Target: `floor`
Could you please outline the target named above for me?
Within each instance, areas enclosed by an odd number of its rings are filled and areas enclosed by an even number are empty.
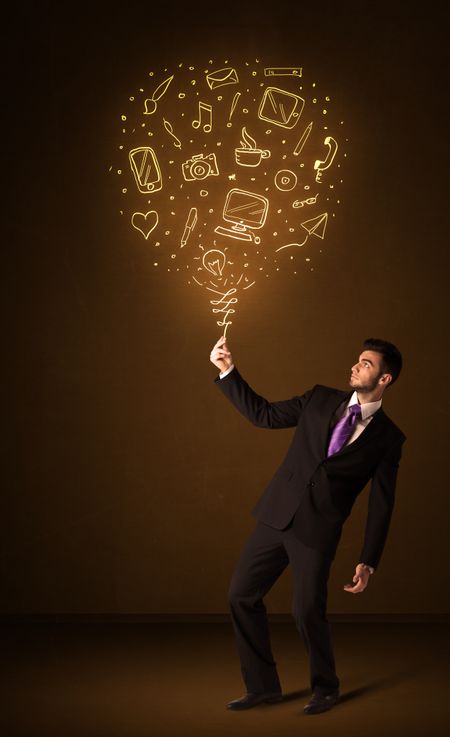
[[[449,652],[450,628],[447,623],[331,623],[336,661],[341,684],[341,702],[330,711],[319,715],[304,715],[303,707],[309,699],[308,664],[303,644],[292,623],[272,623],[272,644],[286,698],[280,704],[262,705],[246,712],[229,712],[225,703],[244,694],[231,626],[227,621],[220,623],[89,623],[3,624],[1,630],[1,684],[0,733],[3,737],[215,737],[225,736],[290,737],[294,735],[338,737],[388,737],[398,734],[407,737],[439,737],[450,734]]]

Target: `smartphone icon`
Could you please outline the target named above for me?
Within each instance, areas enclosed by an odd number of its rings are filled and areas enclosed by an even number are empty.
[[[139,147],[129,151],[129,158],[132,171],[134,175],[139,192],[146,194],[156,192],[162,188],[162,179],[161,172],[158,160],[154,151],[151,147]]]

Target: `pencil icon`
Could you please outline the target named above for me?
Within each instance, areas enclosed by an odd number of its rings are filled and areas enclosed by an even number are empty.
[[[304,131],[293,152],[294,155],[297,156],[300,154],[312,130],[313,122],[311,121],[306,127]]]
[[[181,239],[181,243],[180,247],[182,247],[186,244],[192,229],[195,227],[197,220],[197,208],[193,206],[190,210],[185,226],[182,238]]]

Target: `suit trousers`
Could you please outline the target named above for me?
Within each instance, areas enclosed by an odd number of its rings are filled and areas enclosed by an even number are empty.
[[[336,674],[334,657],[331,641],[331,634],[326,612],[327,602],[327,586],[332,558],[303,544],[293,533],[292,524],[282,530],[277,530],[259,521],[244,546],[232,577],[229,592],[229,605],[241,666],[242,676],[248,692],[253,693],[282,691],[271,647],[267,614],[263,599],[288,565],[292,565],[294,584],[292,613],[298,630],[302,636],[309,659],[310,684],[313,692],[325,694],[339,688],[339,680]]]

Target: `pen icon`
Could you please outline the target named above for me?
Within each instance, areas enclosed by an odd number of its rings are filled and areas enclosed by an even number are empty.
[[[195,226],[197,221],[197,208],[193,206],[190,210],[185,226],[181,241],[180,247],[182,247],[186,244],[192,230]]]
[[[304,131],[293,152],[294,155],[297,156],[300,154],[310,134],[313,126],[312,120],[306,127]]]

